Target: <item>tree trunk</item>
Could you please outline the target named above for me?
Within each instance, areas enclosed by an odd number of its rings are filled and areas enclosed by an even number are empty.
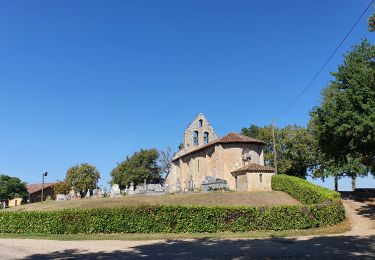
[[[335,188],[334,186],[336,192],[337,190],[338,192],[338,176],[334,176],[334,184]]]
[[[352,191],[355,191],[356,185],[356,176],[352,175],[354,176],[351,176]]]

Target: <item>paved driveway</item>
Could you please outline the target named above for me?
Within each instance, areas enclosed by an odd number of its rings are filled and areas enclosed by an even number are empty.
[[[158,259],[246,259],[250,258],[257,259],[301,259],[305,258],[314,259],[375,259],[375,231],[373,223],[373,215],[368,213],[368,209],[364,211],[367,206],[363,201],[345,200],[344,204],[353,227],[351,231],[344,234],[318,237],[274,238],[253,239],[199,240],[122,241],[64,241],[42,240],[0,239],[0,259],[71,259],[75,258],[86,259],[130,259],[135,258]]]

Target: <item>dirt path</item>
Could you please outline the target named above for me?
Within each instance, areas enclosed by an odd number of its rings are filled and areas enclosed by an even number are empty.
[[[302,259],[306,258],[313,259],[375,259],[375,231],[373,224],[374,219],[366,203],[345,199],[344,204],[348,217],[352,225],[352,230],[346,233],[319,237],[307,236],[303,237],[275,238],[206,240],[158,240],[136,241],[65,241],[18,239],[0,239],[0,259],[72,259],[76,258],[85,259],[133,259],[137,258],[154,259],[245,259],[249,258],[260,259]]]
[[[347,218],[348,216],[351,226],[351,230],[345,233],[344,235],[349,235],[364,236],[375,235],[375,219],[365,214],[359,213],[365,208],[369,208],[372,204],[349,199],[344,199],[343,202],[345,207]]]

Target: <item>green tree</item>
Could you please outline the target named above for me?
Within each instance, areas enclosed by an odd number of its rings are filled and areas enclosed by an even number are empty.
[[[26,200],[28,196],[28,192],[26,186],[26,184],[16,177],[12,177],[5,175],[0,175],[0,201],[3,202],[5,201],[6,203],[10,200],[16,197],[20,197]]]
[[[375,30],[375,13],[371,15],[368,20],[369,30],[370,32],[374,32]]]
[[[330,162],[320,165],[320,174],[330,175],[335,177],[336,179],[341,176],[348,176],[352,177],[354,189],[355,183],[355,178],[360,175],[366,175],[369,171],[375,173],[375,46],[370,44],[367,40],[363,40],[360,44],[353,47],[351,51],[344,55],[344,63],[338,67],[338,71],[333,73],[334,79],[329,86],[322,91],[322,99],[321,104],[313,109],[311,113],[310,126],[317,139],[322,158],[321,161]]]
[[[310,130],[304,127],[292,125],[282,128],[276,128],[275,130],[276,148],[278,164],[278,172],[303,178],[305,178],[309,169],[314,166],[316,159],[316,142]],[[266,142],[264,150],[265,165],[274,165],[273,147],[272,126],[258,127],[260,126],[252,125],[250,127],[241,129],[241,133],[245,135],[250,136],[263,141]]]
[[[81,194],[81,196],[83,196],[85,191],[89,190],[88,189],[92,190],[96,188],[97,188],[97,184],[98,180],[100,177],[100,173],[96,168],[96,167],[91,165],[87,163],[82,163],[84,164],[77,165],[70,168],[67,171],[65,182],[68,185],[72,188],[78,189]]]
[[[56,183],[53,188],[54,190],[54,195],[56,196],[58,194],[63,194],[67,195],[70,191],[72,187],[66,182],[65,181],[61,181],[61,182]]]
[[[261,140],[265,142],[266,144],[264,148],[264,156],[265,164],[268,165],[273,166],[274,164],[273,149],[272,126],[259,126],[252,124],[247,128],[242,128],[241,130],[241,134]],[[276,133],[278,132],[278,129],[275,129]],[[277,152],[279,152],[279,149],[277,149]]]
[[[161,181],[160,171],[157,163],[159,155],[158,151],[155,149],[142,149],[139,151],[134,153],[131,157],[127,157],[124,161],[120,163],[112,170],[111,174],[112,178],[111,183],[119,184],[120,188],[124,188],[132,182],[136,185],[144,182],[145,179],[149,183],[155,183]]]

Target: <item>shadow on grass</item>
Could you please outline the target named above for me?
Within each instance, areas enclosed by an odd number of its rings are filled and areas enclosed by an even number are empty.
[[[113,259],[120,258],[133,259],[137,258],[154,259],[234,259],[232,258],[243,259],[251,258],[260,259],[302,259],[306,258],[337,259],[375,259],[375,236],[364,237],[352,236],[333,236],[331,237],[317,237],[300,240],[292,238],[275,238],[244,240],[239,239],[235,240],[210,240],[204,239],[184,241],[176,240],[169,240],[165,242],[157,242],[153,244],[141,245],[129,248],[126,250],[121,249],[110,252],[89,252],[84,250],[72,249],[54,252],[47,254],[37,254],[29,256],[25,259],[70,259],[74,258],[85,259]],[[111,243],[107,241],[102,243]]]

